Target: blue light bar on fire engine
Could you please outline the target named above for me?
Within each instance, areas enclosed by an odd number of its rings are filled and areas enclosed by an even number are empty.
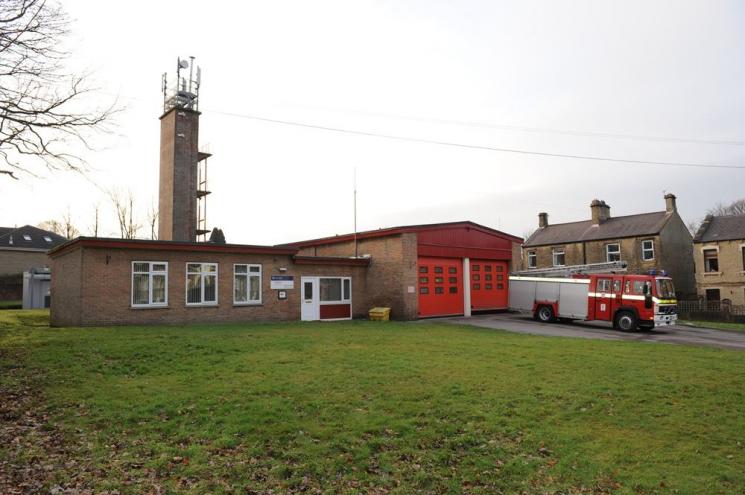
[[[654,276],[668,276],[668,273],[664,270],[659,270],[653,269],[648,272],[649,275]]]

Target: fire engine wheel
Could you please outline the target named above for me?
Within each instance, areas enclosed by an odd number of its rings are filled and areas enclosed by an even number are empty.
[[[617,314],[615,321],[616,327],[623,331],[631,331],[636,330],[637,326],[637,320],[636,316],[632,313],[627,311],[622,311]]]
[[[537,319],[542,322],[546,323],[553,322],[555,318],[553,310],[551,306],[544,305],[539,307],[536,312]]]

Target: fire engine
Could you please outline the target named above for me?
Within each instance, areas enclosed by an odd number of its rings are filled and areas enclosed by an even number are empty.
[[[626,274],[627,268],[625,261],[530,270],[516,273],[510,276],[509,291],[510,309],[532,313],[535,319],[544,322],[560,320],[611,321],[615,328],[627,331],[673,325],[677,320],[677,303],[672,279],[663,272],[651,272],[645,275]]]

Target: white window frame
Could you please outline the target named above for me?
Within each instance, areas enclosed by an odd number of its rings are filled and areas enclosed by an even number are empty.
[[[132,261],[131,266],[131,283],[130,306],[133,308],[143,308],[164,307],[168,307],[168,275],[169,271],[168,262],[164,261]],[[141,275],[146,273],[148,276],[148,303],[140,304],[134,304],[134,290],[135,286],[134,282],[135,274]],[[154,274],[161,275],[161,274],[165,275],[165,301],[161,302],[153,303],[152,289],[153,291],[152,277]],[[148,272],[143,272],[139,271],[135,273],[135,264],[144,264],[148,263]],[[165,265],[165,271],[153,271],[153,265],[160,264]]]
[[[194,307],[195,306],[217,306],[219,302],[219,265],[215,262],[197,262],[194,261],[185,263],[185,302],[186,306]],[[188,302],[188,294],[189,290],[188,285],[189,274],[188,267],[191,264],[198,264],[202,266],[215,266],[215,272],[205,272],[201,267],[199,272],[200,278],[200,302]],[[204,302],[204,293],[205,289],[204,278],[208,276],[215,276],[215,301]]]
[[[233,266],[233,304],[237,306],[242,306],[261,305],[263,298],[263,269],[261,264],[234,263]],[[259,296],[258,300],[237,301],[235,298],[236,280],[238,276],[246,277],[247,297],[250,297],[250,277],[258,277],[259,281]],[[237,273],[235,268],[239,266],[246,266],[246,273]],[[258,272],[251,272],[251,267],[255,268],[258,267],[259,271]]]
[[[566,261],[565,257],[566,255],[565,248],[553,248],[552,251],[552,266],[557,267],[567,266],[566,265]],[[556,261],[556,257],[559,253],[560,254],[564,255],[564,263],[562,264],[557,264]]]
[[[646,239],[642,241],[641,245],[642,257],[642,261],[652,261],[655,259],[654,244],[654,239]],[[644,253],[650,252],[651,250],[651,258],[646,258]],[[650,247],[645,247],[645,243],[649,243]]]
[[[703,266],[703,272],[704,276],[709,275],[718,275],[721,273],[721,269],[719,266],[719,256],[720,252],[719,250],[719,246],[703,246],[701,249],[702,254]],[[716,251],[718,269],[715,271],[709,271],[706,269],[707,265],[706,251]]]
[[[608,243],[610,244],[606,244],[606,261],[608,262],[617,261],[621,261],[621,250],[620,243]],[[618,260],[611,260],[610,257],[611,254],[617,254],[618,256]],[[610,247],[612,246],[617,246],[618,249],[612,253],[610,251]]]
[[[535,250],[530,250],[527,255],[527,259],[528,261],[527,265],[528,269],[533,269],[537,268],[537,251]],[[535,263],[531,264],[531,257],[534,262]]]
[[[324,276],[320,277],[319,276],[318,289],[319,294],[318,299],[320,305],[352,304],[352,281],[351,277]],[[341,300],[326,301],[321,300],[321,281],[325,279],[337,279],[341,280]],[[345,299],[344,296],[344,282],[349,280],[349,297]]]

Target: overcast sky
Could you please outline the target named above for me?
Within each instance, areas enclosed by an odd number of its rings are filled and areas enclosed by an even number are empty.
[[[174,73],[177,57],[195,56],[202,70],[200,143],[211,148],[208,222],[223,229],[229,243],[271,244],[352,231],[352,194],[354,167],[358,184],[358,225],[361,230],[406,224],[470,220],[517,235],[536,227],[538,211],[548,211],[550,223],[587,219],[592,198],[605,199],[615,216],[664,209],[664,192],[675,192],[684,221],[695,220],[715,203],[745,197],[745,170],[641,165],[508,153],[365,136],[273,123],[247,118],[252,116],[405,137],[537,152],[685,163],[745,165],[745,3],[736,1],[589,1],[452,2],[432,1],[111,2],[67,0],[63,3],[73,20],[71,67],[89,69],[100,89],[94,104],[118,99],[125,106],[112,135],[95,138],[98,151],[85,154],[92,168],[88,180],[70,173],[51,173],[44,179],[0,180],[0,226],[32,224],[70,212],[83,234],[87,235],[97,201],[105,212],[103,235],[117,234],[112,209],[101,189],[132,189],[142,218],[151,204],[157,205],[159,117],[162,112],[161,73]],[[708,144],[700,141],[737,141],[729,144]]]

